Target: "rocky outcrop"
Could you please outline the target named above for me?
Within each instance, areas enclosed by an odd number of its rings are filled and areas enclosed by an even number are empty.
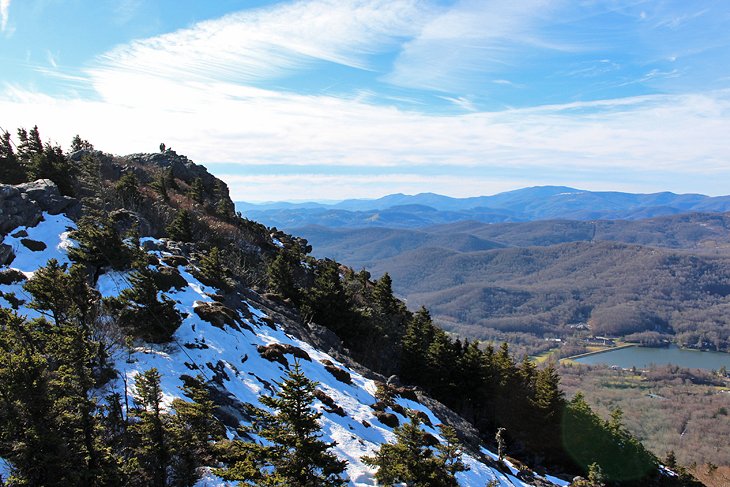
[[[206,190],[212,191],[216,185],[218,180],[211,174],[207,170],[204,166],[196,164],[190,160],[185,156],[177,154],[174,150],[165,150],[167,151],[156,153],[140,153],[128,155],[121,159],[132,163],[141,164],[148,166],[156,166],[162,169],[166,169],[170,168],[174,177],[186,182],[188,184],[199,178],[202,182]],[[218,188],[220,198],[229,198],[228,189],[224,185]]]
[[[77,202],[74,198],[63,196],[56,185],[51,180],[44,179],[18,185],[0,185],[0,234],[5,235],[15,228],[22,226],[34,226],[41,220],[43,211],[52,214],[58,214],[68,210],[75,206]]]

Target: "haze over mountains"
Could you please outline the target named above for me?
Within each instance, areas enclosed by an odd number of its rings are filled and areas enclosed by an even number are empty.
[[[333,258],[355,268],[366,268],[376,277],[389,272],[395,291],[405,298],[412,310],[424,304],[444,327],[471,337],[515,340],[534,348],[546,336],[573,336],[576,326],[590,326],[592,333],[622,336],[648,332],[689,347],[727,349],[730,339],[730,215],[730,198],[667,193],[645,194],[582,191],[564,187],[534,187],[486,197],[458,199],[432,194],[392,195],[376,200],[348,200],[335,205],[274,203],[255,207],[238,204],[245,214],[308,239],[316,256]]]
[[[553,219],[587,220],[602,219],[619,219],[632,220],[691,212],[730,212],[730,196],[711,197],[697,194],[678,194],[667,192],[644,194],[587,191],[561,186],[539,186],[486,196],[466,198],[456,198],[430,193],[412,195],[395,194],[372,200],[352,199],[333,204],[280,202],[260,204],[237,202],[236,208],[250,218],[278,228],[294,228],[313,224],[331,227],[354,227],[377,226],[396,228],[416,228],[459,221],[472,220],[486,223],[513,222]]]

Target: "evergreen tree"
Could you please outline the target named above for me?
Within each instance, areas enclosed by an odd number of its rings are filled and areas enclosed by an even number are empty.
[[[295,269],[299,266],[295,256],[288,250],[283,250],[278,253],[276,257],[267,268],[268,282],[270,289],[274,292],[288,298],[298,301],[299,295],[299,290],[295,283],[294,276]]]
[[[381,278],[376,281],[372,293],[373,301],[381,312],[388,315],[395,314],[399,308],[399,301],[393,296],[392,285],[392,280],[387,271]]]
[[[7,184],[19,184],[27,181],[26,175],[23,167],[13,149],[11,137],[9,132],[3,131],[0,134],[0,182]]]
[[[426,388],[425,363],[428,350],[434,338],[436,329],[432,322],[429,311],[423,306],[407,323],[406,330],[402,340],[402,349],[400,371],[402,379],[406,382],[420,384]]]
[[[151,187],[161,196],[164,201],[169,201],[168,186],[168,182],[164,171],[160,171],[157,175],[152,183],[151,182]]]
[[[116,312],[120,326],[130,331],[132,335],[149,342],[162,343],[169,341],[182,322],[181,314],[175,309],[175,302],[163,294],[158,298],[159,289],[155,282],[155,271],[148,268],[143,268],[130,275],[129,279],[131,287],[123,290],[117,298],[112,298],[108,302],[112,309]]]
[[[23,287],[32,297],[29,307],[36,310],[47,313],[54,323],[60,325],[67,322],[69,315],[73,312],[69,286],[69,277],[64,266],[60,265],[56,259],[50,259],[44,267],[39,268]]]
[[[0,309],[0,456],[11,462],[14,468],[8,481],[9,485],[40,485],[47,486],[66,485],[69,480],[63,439],[59,433],[53,409],[50,380],[49,365],[42,348],[43,334],[47,332],[48,324],[45,320],[36,320],[29,322],[5,309]]]
[[[215,457],[212,444],[225,438],[225,428],[214,416],[215,406],[201,376],[194,378],[186,377],[183,392],[191,401],[187,401],[177,398],[173,400],[172,407],[175,412],[170,421],[172,460],[172,485],[184,487],[192,486],[200,479],[199,467],[205,465],[214,465]]]
[[[198,263],[198,276],[204,283],[218,288],[224,290],[230,289],[234,284],[230,277],[231,272],[224,263],[222,253],[217,247],[213,247],[211,250],[203,255]]]
[[[19,144],[17,148],[17,158],[27,176],[27,180],[50,179],[58,186],[60,192],[65,195],[73,195],[73,168],[60,147],[49,143],[43,144],[37,126],[35,126],[29,132],[24,129],[18,129]]]
[[[45,313],[52,318],[55,326],[42,335],[42,341],[45,358],[48,362],[50,376],[48,383],[58,432],[63,440],[68,458],[66,467],[80,483],[87,485],[101,485],[118,478],[116,464],[100,438],[96,399],[94,393],[97,380],[104,363],[103,347],[93,338],[93,327],[95,320],[95,305],[99,294],[88,285],[85,272],[78,266],[72,266],[69,273],[52,258],[46,267],[40,268],[24,286],[32,297],[30,307]]]
[[[70,237],[76,241],[77,245],[68,250],[68,256],[72,261],[99,269],[108,266],[119,271],[129,267],[136,255],[136,250],[126,245],[108,217],[100,214],[90,214],[77,221],[77,229],[70,232]]]
[[[183,209],[179,211],[171,223],[166,227],[166,231],[170,239],[181,242],[190,242],[193,240],[192,217],[188,210]]]
[[[114,186],[114,190],[122,202],[122,206],[126,208],[136,209],[142,201],[142,195],[139,188],[139,182],[136,176],[133,172],[127,172],[121,176]]]
[[[355,318],[350,300],[343,286],[339,266],[334,260],[326,259],[317,263],[314,283],[307,291],[302,308],[305,315],[311,315],[315,322],[332,330],[340,336],[346,339],[353,336],[354,331],[351,326]]]
[[[437,458],[439,475],[443,480],[443,484],[458,487],[455,477],[457,473],[469,470],[469,467],[462,461],[463,450],[455,429],[448,425],[442,424],[438,426],[444,442],[437,445]]]
[[[467,341],[457,364],[457,391],[456,398],[459,399],[457,407],[460,413],[477,427],[482,427],[482,416],[485,412],[487,402],[491,396],[492,386],[488,369],[484,354],[481,350],[477,341],[471,342]]]
[[[194,179],[190,186],[188,194],[195,202],[203,204],[204,200],[205,188],[202,179],[198,177]]]
[[[94,150],[94,146],[89,141],[82,139],[78,133],[73,138],[71,143],[70,152],[75,152],[81,150]]]
[[[439,445],[435,451],[428,446],[429,441],[418,417],[412,415],[410,421],[393,429],[396,440],[394,444],[382,444],[373,456],[362,457],[362,461],[367,465],[378,469],[375,475],[376,480],[380,483],[387,485],[403,483],[411,487],[449,487],[458,486],[455,477],[456,472],[465,471],[466,467],[461,460],[461,451],[454,430],[447,427],[441,429],[445,436],[446,444]]]
[[[591,464],[599,464],[607,482],[640,481],[655,474],[658,468],[658,461],[636,439],[626,432],[620,422],[620,414],[616,413],[611,421],[603,421],[595,414],[585,401],[581,393],[577,393],[573,399],[567,403],[562,423],[562,436],[565,449],[579,467],[587,474]]]
[[[153,368],[136,375],[134,397],[136,405],[132,412],[133,417],[129,427],[136,440],[132,450],[133,460],[129,465],[130,478],[134,481],[134,485],[141,485],[159,487],[165,487],[167,483],[167,471],[170,463],[169,440],[169,435],[166,418],[162,411],[162,394],[159,371]]]
[[[310,381],[301,369],[296,361],[275,396],[263,396],[260,401],[274,412],[257,411],[252,431],[268,441],[272,446],[246,445],[239,441],[229,448],[229,454],[233,452],[233,458],[228,459],[229,467],[216,472],[225,479],[274,486],[339,486],[347,483],[341,476],[346,467],[346,462],[338,459],[330,450],[335,444],[322,441],[319,422],[322,413],[312,408],[317,383]]]

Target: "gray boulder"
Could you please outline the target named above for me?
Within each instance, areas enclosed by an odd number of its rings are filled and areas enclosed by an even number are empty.
[[[0,185],[0,234],[4,235],[20,226],[34,226],[41,220],[43,211],[52,214],[58,214],[69,209],[78,202],[73,198],[61,195],[55,183],[47,179],[43,179],[18,185]]]

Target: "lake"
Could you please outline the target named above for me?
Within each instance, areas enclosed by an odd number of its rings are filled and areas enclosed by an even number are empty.
[[[698,368],[712,370],[717,370],[724,366],[730,370],[730,354],[719,352],[704,352],[680,348],[673,344],[666,348],[630,347],[612,350],[575,359],[576,362],[589,365],[597,364],[616,365],[623,368],[629,368],[633,366],[640,368],[646,368],[651,364],[659,365],[672,364],[687,368]]]

